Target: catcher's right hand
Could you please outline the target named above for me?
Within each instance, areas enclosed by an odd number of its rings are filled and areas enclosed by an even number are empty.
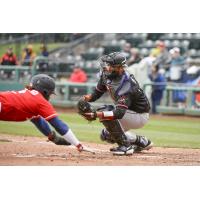
[[[78,110],[78,113],[87,120],[90,121],[96,120],[96,110],[92,107],[90,103],[88,102],[82,97],[78,102],[77,106]]]

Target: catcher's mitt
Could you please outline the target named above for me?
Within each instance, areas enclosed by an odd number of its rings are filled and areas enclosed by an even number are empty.
[[[87,120],[90,121],[96,120],[96,110],[92,107],[90,103],[84,100],[84,98],[81,98],[78,102],[77,106],[78,110],[78,113]]]

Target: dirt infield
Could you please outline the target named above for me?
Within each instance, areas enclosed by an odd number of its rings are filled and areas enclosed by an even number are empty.
[[[57,146],[52,143],[45,140],[47,138],[33,137],[27,137],[15,136],[0,134],[0,166],[19,166],[52,166],[50,165],[59,166],[65,165],[74,166],[133,166],[137,165],[146,166],[162,166],[160,165],[169,166],[173,166],[177,165],[182,166],[200,166],[200,149],[191,149],[169,148],[165,148],[155,147],[148,151],[140,153],[136,153],[130,156],[113,156],[109,151],[110,145],[104,144],[84,143],[97,151],[95,155],[85,152],[80,153],[74,148],[70,146]]]

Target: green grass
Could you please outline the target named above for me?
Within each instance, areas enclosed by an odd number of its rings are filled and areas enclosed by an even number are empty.
[[[200,124],[198,120],[191,120],[171,118],[151,118],[148,124],[144,128],[135,130],[136,133],[147,136],[154,142],[155,146],[170,147],[193,148],[200,148]],[[90,123],[88,123],[77,114],[69,113],[71,114],[60,114],[60,118],[66,122],[67,122],[70,127],[81,141],[85,141],[98,143],[102,143],[99,138],[99,134],[103,126],[102,124],[97,121]],[[0,121],[0,132],[6,134],[18,135],[29,136],[43,136],[29,121],[25,122],[15,123],[17,122],[6,122]]]

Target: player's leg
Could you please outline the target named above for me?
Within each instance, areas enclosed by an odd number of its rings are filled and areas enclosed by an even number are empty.
[[[101,121],[105,127],[106,128],[102,129],[100,136],[100,139],[103,141],[105,141],[112,144],[117,143],[121,143],[121,140],[124,140],[120,137],[124,137],[124,131],[119,121],[114,120],[108,121],[104,121],[106,120],[102,121]],[[112,105],[103,105],[96,110],[101,111],[110,111],[114,109],[114,106]]]
[[[119,135],[121,134],[125,134],[126,138],[126,139],[130,145],[134,145],[131,147],[136,151],[148,150],[149,149],[153,146],[153,143],[147,138],[143,136],[137,135],[133,133],[131,133],[127,130],[141,128],[147,123],[149,118],[149,114],[148,113],[142,114],[137,113],[128,110],[123,118],[119,120],[112,125],[107,122],[111,122],[110,121],[106,121],[103,123],[108,123],[110,127],[109,129],[107,124],[103,126],[107,127],[103,129],[100,136],[101,140],[112,144],[117,143],[116,139],[114,137],[113,139],[113,134]],[[109,106],[104,106],[99,109],[99,110],[103,111],[107,110],[111,110],[115,107]],[[110,151],[115,152],[119,150],[119,146],[116,147],[111,148]],[[114,130],[121,132],[122,133],[113,133],[113,129]],[[114,129],[112,128],[115,127]]]
[[[152,148],[153,146],[153,142],[151,140],[144,136],[138,135],[132,132],[128,131],[126,131],[125,134],[128,139],[131,143],[133,145],[135,145],[135,149],[134,147],[135,152],[139,152],[143,150],[148,150]]]
[[[149,118],[149,114],[148,113],[144,113],[142,114],[133,112],[128,110],[122,119],[120,119],[120,122],[125,131],[126,137],[130,140],[131,144],[136,145],[135,151],[148,150],[151,148],[152,148],[153,144],[149,139],[144,136],[137,135],[132,132],[129,132],[130,129],[137,129],[141,128],[147,123]]]
[[[118,155],[129,155],[133,153],[134,151],[133,147],[127,139],[124,131],[123,128],[120,123],[119,120],[102,120],[101,122],[105,127],[101,132],[100,139],[109,143],[117,143],[118,145],[113,153],[113,154]],[[114,109],[114,106],[110,105],[104,105],[97,110],[100,111],[110,111]]]
[[[107,137],[105,137],[107,142],[113,143],[117,143],[118,145],[113,152],[114,155],[128,155],[133,154],[134,150],[134,149],[130,142],[127,138],[121,125],[119,121],[120,120],[107,120],[105,121],[101,121],[105,127],[106,129],[103,130],[101,136],[101,140],[103,136],[107,134]]]
[[[48,137],[48,140],[51,141],[57,145],[72,145],[67,141],[59,134],[57,134],[54,130],[53,132],[45,119],[41,117],[38,118],[35,118],[31,119],[31,121],[38,129],[41,133],[47,137]]]

